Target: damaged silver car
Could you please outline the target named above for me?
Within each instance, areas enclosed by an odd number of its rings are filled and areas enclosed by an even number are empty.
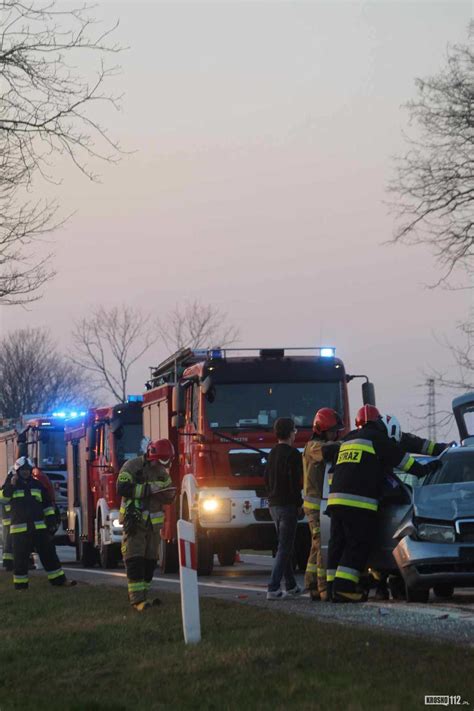
[[[394,536],[398,542],[393,551],[393,555],[406,586],[407,600],[427,602],[431,587],[437,597],[448,598],[452,596],[455,588],[474,586],[474,392],[456,398],[453,402],[453,410],[460,433],[462,445],[445,451],[439,458],[440,468],[425,478],[421,486],[413,488],[413,503],[403,518]]]

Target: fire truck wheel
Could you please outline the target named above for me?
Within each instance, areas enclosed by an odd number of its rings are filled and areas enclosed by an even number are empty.
[[[160,569],[163,574],[172,573],[177,573],[179,570],[178,546],[176,541],[168,541],[162,538],[160,539]]]
[[[101,567],[105,569],[111,569],[117,567],[120,554],[120,547],[116,544],[112,544],[106,545],[101,542],[99,550],[99,558]]]
[[[97,562],[97,551],[93,544],[89,542],[83,542],[83,541],[79,543],[80,549],[80,557],[83,567],[94,567]]]
[[[222,544],[217,547],[217,554],[219,562],[221,566],[231,566],[235,564],[236,549],[234,546],[227,544]]]
[[[197,537],[197,569],[198,575],[207,576],[212,574],[214,556],[212,539],[206,536],[201,535]]]

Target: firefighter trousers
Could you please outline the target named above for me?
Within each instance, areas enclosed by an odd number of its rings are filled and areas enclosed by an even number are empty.
[[[351,601],[360,601],[364,597],[359,587],[360,576],[365,569],[377,526],[377,519],[375,513],[346,506],[330,506],[331,524],[328,548],[327,582],[332,584],[332,596],[334,600]]]
[[[127,573],[129,602],[133,605],[145,601],[150,588],[159,555],[160,533],[160,527],[152,525],[149,520],[145,523],[140,523],[135,534],[128,534],[124,532],[122,545],[121,549]]]
[[[311,536],[311,547],[306,568],[304,581],[306,590],[317,591],[320,593],[325,593],[327,588],[326,577],[326,571],[323,564],[321,548],[320,527],[320,511],[305,507],[304,510],[307,518]]]
[[[59,586],[63,585],[66,581],[66,577],[58,558],[54,544],[49,533],[44,530],[39,531],[16,533],[11,535],[13,547],[13,578],[15,589],[23,589],[28,588],[29,581],[28,576],[29,560],[31,552],[35,549],[39,556],[41,563],[47,574],[49,580],[52,585]]]
[[[10,529],[10,525],[3,522],[3,554],[2,552],[3,560],[3,567],[9,570],[13,570],[13,558],[12,543]],[[5,518],[4,519],[5,522],[6,515],[4,514]]]

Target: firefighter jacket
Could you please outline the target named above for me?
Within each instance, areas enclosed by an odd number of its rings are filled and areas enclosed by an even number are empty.
[[[303,452],[303,474],[304,478],[303,489],[303,504],[305,508],[319,511],[321,503],[326,463],[323,455],[324,441],[314,436],[306,445]]]
[[[342,440],[336,463],[328,500],[328,506],[339,506],[350,507],[373,512],[377,511],[387,467],[396,467],[419,477],[423,476],[430,470],[428,465],[424,466],[420,464],[397,443],[388,437],[386,433],[380,429],[381,425],[375,422],[369,422],[363,427],[349,432]]]
[[[431,456],[438,456],[450,445],[446,443],[437,443],[428,439],[424,439],[410,433],[402,433],[400,444],[405,451],[415,454],[421,454]]]
[[[124,522],[127,507],[133,505],[142,512],[142,518],[145,523],[149,520],[154,527],[161,527],[164,522],[163,506],[160,500],[160,496],[157,490],[165,489],[173,485],[167,469],[158,462],[150,462],[142,455],[124,463],[119,474],[117,482],[117,492],[122,498],[119,522]]]
[[[32,477],[25,479],[18,477],[16,484],[12,483],[13,473],[9,473],[1,492],[1,501],[10,505],[10,535],[45,530],[57,530],[55,511],[47,491],[43,484]]]

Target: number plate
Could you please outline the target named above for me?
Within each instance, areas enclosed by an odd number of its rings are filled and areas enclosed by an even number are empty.
[[[264,509],[265,508],[269,508],[268,498],[261,498],[260,503],[260,508]]]

